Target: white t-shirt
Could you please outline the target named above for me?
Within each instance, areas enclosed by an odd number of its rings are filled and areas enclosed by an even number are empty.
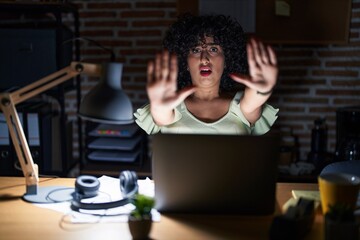
[[[239,135],[244,134],[260,135],[265,133],[270,130],[270,128],[277,118],[278,109],[274,109],[271,105],[264,104],[261,116],[253,126],[251,126],[242,113],[239,104],[243,92],[238,92],[234,97],[230,104],[228,112],[220,119],[211,123],[204,122],[198,119],[188,111],[184,102],[175,108],[175,117],[173,123],[165,126],[159,126],[155,124],[151,115],[149,104],[142,108],[139,108],[134,114],[137,124],[149,134],[154,134],[159,132],[166,133],[175,133],[179,134],[183,133],[212,134],[232,134]]]

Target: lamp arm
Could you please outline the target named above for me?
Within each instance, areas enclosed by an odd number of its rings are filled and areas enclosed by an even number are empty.
[[[26,180],[26,194],[37,194],[37,190],[39,179],[38,168],[36,164],[34,164],[31,154],[28,143],[25,136],[21,122],[20,122],[16,108],[16,104],[20,103],[68,80],[82,73],[94,76],[99,76],[101,72],[101,66],[97,64],[92,64],[76,62],[72,62],[69,66],[34,82],[20,89],[10,93],[5,92],[0,94],[0,108],[4,115],[16,153],[20,163],[23,174]]]
[[[1,108],[6,120],[9,131],[15,150],[21,166],[22,171],[26,181],[26,190],[27,194],[37,194],[38,173],[38,168],[36,164],[34,164],[25,135],[14,104],[11,98],[10,94],[1,94]]]
[[[101,72],[101,65],[97,64],[93,64],[76,62],[72,62],[70,65],[56,72],[51,74],[28,85],[11,93],[12,99],[15,105],[24,101],[39,94],[60,84],[76,76],[81,73],[85,73],[87,75],[96,76],[100,76]]]

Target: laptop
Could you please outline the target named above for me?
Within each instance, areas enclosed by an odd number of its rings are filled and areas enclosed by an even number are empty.
[[[155,208],[162,213],[228,214],[245,215],[266,215],[273,214],[275,209],[276,197],[277,164],[279,156],[279,136],[273,135],[252,136],[248,135],[231,135],[157,134],[153,136],[152,171],[155,184]]]

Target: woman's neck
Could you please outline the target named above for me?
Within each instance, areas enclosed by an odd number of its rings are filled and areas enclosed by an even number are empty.
[[[217,93],[219,92],[213,93],[196,92],[189,97],[185,99],[185,104],[186,108],[193,116],[201,121],[209,123],[214,122],[220,119],[229,112],[230,104],[232,99],[230,95]]]
[[[191,96],[193,99],[194,100],[203,100],[208,101],[213,100],[219,98],[220,95],[217,89],[215,90],[205,89],[207,90],[198,90],[194,92]]]

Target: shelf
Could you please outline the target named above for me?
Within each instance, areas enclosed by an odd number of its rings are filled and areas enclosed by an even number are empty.
[[[23,2],[3,1],[0,4],[0,12],[2,16],[0,27],[3,31],[1,33],[3,44],[8,47],[14,42],[12,50],[6,49],[4,51],[7,58],[3,61],[8,64],[7,69],[0,70],[16,69],[9,74],[21,72],[24,76],[15,78],[24,80],[20,83],[15,83],[9,77],[6,81],[12,83],[11,88],[16,84],[18,88],[24,87],[33,82],[68,65],[71,61],[80,59],[79,43],[69,42],[71,52],[67,51],[63,46],[63,41],[79,36],[79,18],[76,4],[64,3]],[[67,176],[68,171],[75,165],[77,160],[73,158],[72,153],[73,134],[72,126],[72,122],[68,121],[65,111],[65,93],[71,89],[76,91],[78,102],[80,99],[80,79],[76,78],[71,84],[62,84],[46,92],[49,95],[58,101],[59,107],[56,115],[56,122],[52,122],[56,128],[60,130],[58,135],[51,131],[47,131],[47,137],[55,137],[56,143],[52,144],[47,141],[41,142],[42,151],[48,153],[50,150],[52,157],[47,157],[40,160],[48,164],[55,158],[59,158],[53,171],[46,173],[61,176]],[[63,13],[72,14],[72,21],[66,21],[73,30],[64,27],[63,20]],[[43,19],[37,18],[39,14],[43,14],[46,18],[47,26],[43,25]],[[11,35],[9,39],[5,39],[5,34],[6,30],[12,31]],[[52,145],[60,146],[61,150],[56,150]],[[4,85],[2,90],[8,89],[8,85]],[[11,62],[9,56],[13,57],[15,61]],[[38,75],[31,75],[30,73],[38,73]],[[81,132],[80,122],[78,128]],[[45,69],[44,64],[49,68]],[[2,67],[6,66],[3,62]]]
[[[85,141],[83,161],[80,170],[81,174],[88,174],[100,176],[103,175],[118,176],[121,171],[126,170],[131,170],[136,172],[141,177],[151,177],[151,164],[149,159],[147,150],[148,146],[148,138],[146,133],[134,123],[126,125],[101,124],[90,122],[86,122],[85,133]]]

